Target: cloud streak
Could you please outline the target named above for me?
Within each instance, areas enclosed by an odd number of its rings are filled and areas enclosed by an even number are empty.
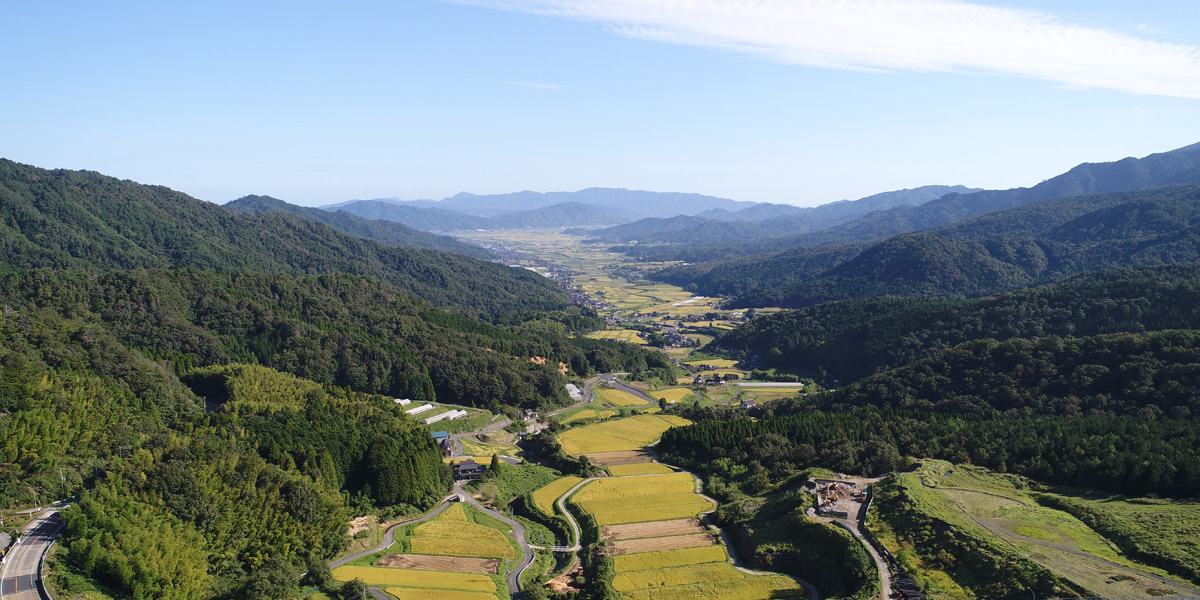
[[[665,42],[718,48],[758,55],[777,62],[826,68],[868,71],[982,72],[1032,77],[1075,88],[1106,89],[1138,94],[1200,99],[1200,47],[1160,43],[1117,32],[1065,23],[1047,13],[979,5],[952,0],[457,0],[466,4],[605,24],[622,35]]]

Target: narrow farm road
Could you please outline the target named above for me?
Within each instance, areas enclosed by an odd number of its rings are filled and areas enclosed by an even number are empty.
[[[455,495],[450,495],[445,498],[439,506],[422,516],[414,519],[398,522],[388,527],[384,534],[381,545],[374,548],[364,550],[329,563],[329,569],[334,569],[362,557],[385,550],[394,543],[394,535],[396,528],[432,519],[436,517],[448,507]]]
[[[626,392],[646,401],[653,404],[658,404],[658,400],[648,395],[641,390],[629,385],[619,378],[624,373],[617,373],[615,374],[601,375],[600,380],[618,390]]]
[[[522,560],[517,567],[510,570],[508,576],[508,583],[511,596],[513,600],[518,600],[521,596],[519,584],[519,577],[532,563],[535,555],[526,540],[525,529],[522,524],[480,503],[462,488],[457,482],[453,490],[474,507],[488,515],[499,520],[512,527],[513,535],[522,551]]]
[[[809,517],[822,522],[837,524],[849,531],[865,548],[876,564],[880,579],[880,598],[885,599],[890,598],[892,587],[890,570],[887,563],[874,547],[858,529],[858,521],[849,519],[840,519],[818,516],[814,508],[809,507],[806,512]]]

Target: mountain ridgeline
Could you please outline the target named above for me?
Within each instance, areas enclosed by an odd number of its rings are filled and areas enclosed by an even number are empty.
[[[482,319],[515,322],[549,311],[579,312],[555,284],[534,273],[453,254],[387,246],[349,235],[319,222],[291,214],[274,213],[240,214],[163,187],[140,185],[91,172],[49,171],[0,159],[0,244],[6,258],[0,268],[107,269],[164,268],[184,265],[203,269],[270,272],[297,275],[342,272],[376,278],[404,293],[419,297],[437,306],[452,307]]]
[[[333,228],[356,237],[373,240],[389,246],[411,247],[455,253],[482,259],[492,259],[491,253],[480,247],[460,241],[454,238],[427,233],[390,220],[370,220],[342,211],[331,212],[315,208],[296,206],[268,196],[249,195],[227,203],[224,207],[240,214],[283,213],[292,214],[323,223]]]
[[[767,257],[673,267],[654,274],[655,278],[705,294],[732,296],[729,305],[801,307],[833,300],[889,296],[939,297],[978,296],[1055,281],[1082,272],[1131,266],[1192,262],[1200,259],[1200,232],[1193,227],[1200,215],[1200,185],[1193,184],[1149,191],[1068,198],[1038,203],[985,215],[953,225],[892,237],[876,243],[799,248]]]

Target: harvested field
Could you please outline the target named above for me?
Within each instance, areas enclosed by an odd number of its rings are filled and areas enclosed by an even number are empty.
[[[497,596],[493,593],[461,591],[418,589],[412,588],[386,588],[385,592],[400,600],[496,600]]]
[[[685,419],[669,415],[664,416],[644,414],[622,419],[612,420],[569,430],[559,435],[559,441],[567,454],[575,456],[586,454],[627,450],[637,450],[660,438],[663,432],[674,426],[687,425],[692,423]]]
[[[534,503],[537,508],[547,515],[552,516],[555,514],[554,503],[558,498],[582,481],[582,477],[568,476],[556,480],[532,492],[532,498]]]
[[[710,563],[724,563],[729,561],[724,547],[718,546],[706,547],[622,555],[613,557],[614,571],[620,573]]]
[[[710,563],[706,564],[622,573],[615,576],[611,584],[614,589],[620,592],[685,585],[728,579],[741,579],[746,577],[729,563]]]
[[[514,551],[508,542],[487,542],[459,539],[446,539],[419,537],[409,540],[410,548],[414,553],[461,557],[490,558],[514,558]]]
[[[609,554],[613,556],[618,555],[702,547],[716,545],[717,541],[714,535],[706,532],[687,535],[635,539],[612,542],[609,546]]]
[[[367,586],[389,586],[412,587],[443,590],[458,590],[482,592],[494,592],[497,588],[493,579],[488,575],[426,571],[414,571],[377,567],[342,566],[332,571],[334,578],[340,581],[349,581],[356,578],[362,580]]]
[[[594,465],[602,467],[606,467],[616,465],[623,465],[649,463],[653,460],[650,454],[641,450],[635,450],[633,451],[622,451],[598,453],[585,454]]]
[[[706,532],[698,519],[676,519],[676,520],[608,526],[602,528],[601,540],[606,541],[693,534]]]
[[[665,474],[673,473],[674,470],[664,465],[656,463],[639,463],[637,464],[613,465],[608,467],[609,474],[615,477],[636,475]]]
[[[496,559],[488,559],[409,554],[392,554],[385,557],[378,562],[376,566],[392,568],[486,574],[498,574],[500,560]]]
[[[708,600],[771,600],[789,598],[805,598],[809,596],[808,591],[790,578],[782,575],[747,577],[739,579],[725,579],[694,584],[664,588],[633,591],[622,595],[627,600],[694,600],[699,597]]]

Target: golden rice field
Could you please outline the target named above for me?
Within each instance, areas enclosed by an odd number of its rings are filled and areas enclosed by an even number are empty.
[[[661,569],[709,563],[724,563],[729,561],[724,546],[707,546],[703,547],[620,555],[612,557],[615,573]]]
[[[639,449],[661,437],[662,433],[671,427],[692,424],[689,420],[669,415],[657,415],[643,414],[623,419],[612,420],[569,430],[559,435],[558,440],[567,454],[572,455]]]
[[[594,516],[598,525],[603,526],[650,522],[664,520],[672,520],[695,517],[714,508],[712,504],[694,496],[692,502],[667,506],[658,506],[646,508],[637,508],[597,512]]]
[[[586,337],[593,339],[612,339],[629,343],[644,345],[648,342],[645,339],[639,336],[637,331],[631,330],[604,330],[588,334]]]
[[[400,600],[497,600],[497,595],[493,593],[461,591],[418,589],[409,588],[385,588],[386,593]]]
[[[706,365],[710,365],[715,368],[722,369],[735,368],[737,361],[726,359],[708,359],[706,360],[690,361],[684,364],[693,366]]]
[[[675,472],[671,468],[661,464],[655,463],[643,463],[639,464],[615,465],[608,467],[609,474],[614,477],[637,475],[660,474],[667,474]]]
[[[575,411],[565,413],[559,418],[559,422],[564,424],[579,420],[583,420],[595,418],[599,420],[617,415],[617,411],[613,410],[605,410],[587,407],[583,407]]]
[[[809,596],[808,591],[790,578],[782,575],[744,577],[740,579],[727,579],[673,587],[632,591],[621,594],[625,600],[694,600],[699,597],[708,600],[770,600],[790,598],[805,598]]]
[[[620,390],[607,388],[597,388],[595,391],[596,396],[614,405],[622,407],[645,405],[649,403],[647,401],[632,394]]]
[[[669,403],[673,404],[685,398],[685,397],[694,395],[693,390],[686,388],[669,388],[650,392],[647,393],[651,396],[658,399],[664,399]],[[685,380],[690,382],[690,378]]]
[[[521,453],[521,449],[515,445],[509,444],[496,445],[492,444],[485,444],[466,438],[462,438],[461,441],[464,452],[471,455],[488,456],[493,453],[508,456],[517,457]]]
[[[556,480],[534,491],[531,495],[535,506],[545,514],[551,516],[555,514],[554,507],[554,502],[561,496],[584,479],[570,475]]]
[[[655,476],[602,479],[592,482],[579,491],[572,499],[576,502],[613,499],[675,493],[695,493],[695,478],[689,473],[681,472]]]
[[[497,530],[481,525],[469,522],[461,504],[452,504],[437,519],[420,524],[413,531],[413,537],[409,539],[409,545],[412,553],[441,556],[455,556],[479,558],[513,558],[514,552],[506,536]]]
[[[341,566],[332,571],[334,578],[340,581],[349,581],[357,578],[369,586],[388,586],[445,590],[455,590],[479,592],[494,592],[497,588],[493,579],[487,575],[447,572],[422,571],[381,567],[357,566]]]
[[[745,576],[729,563],[714,562],[705,564],[618,573],[611,582],[612,588],[620,592],[627,592],[637,590],[686,585],[726,579],[739,579]]]
[[[694,517],[715,507],[710,502],[695,494],[695,481],[691,473],[681,472],[637,477],[616,477],[594,481],[583,488],[572,497],[572,501],[585,511],[593,515],[600,526]]]

